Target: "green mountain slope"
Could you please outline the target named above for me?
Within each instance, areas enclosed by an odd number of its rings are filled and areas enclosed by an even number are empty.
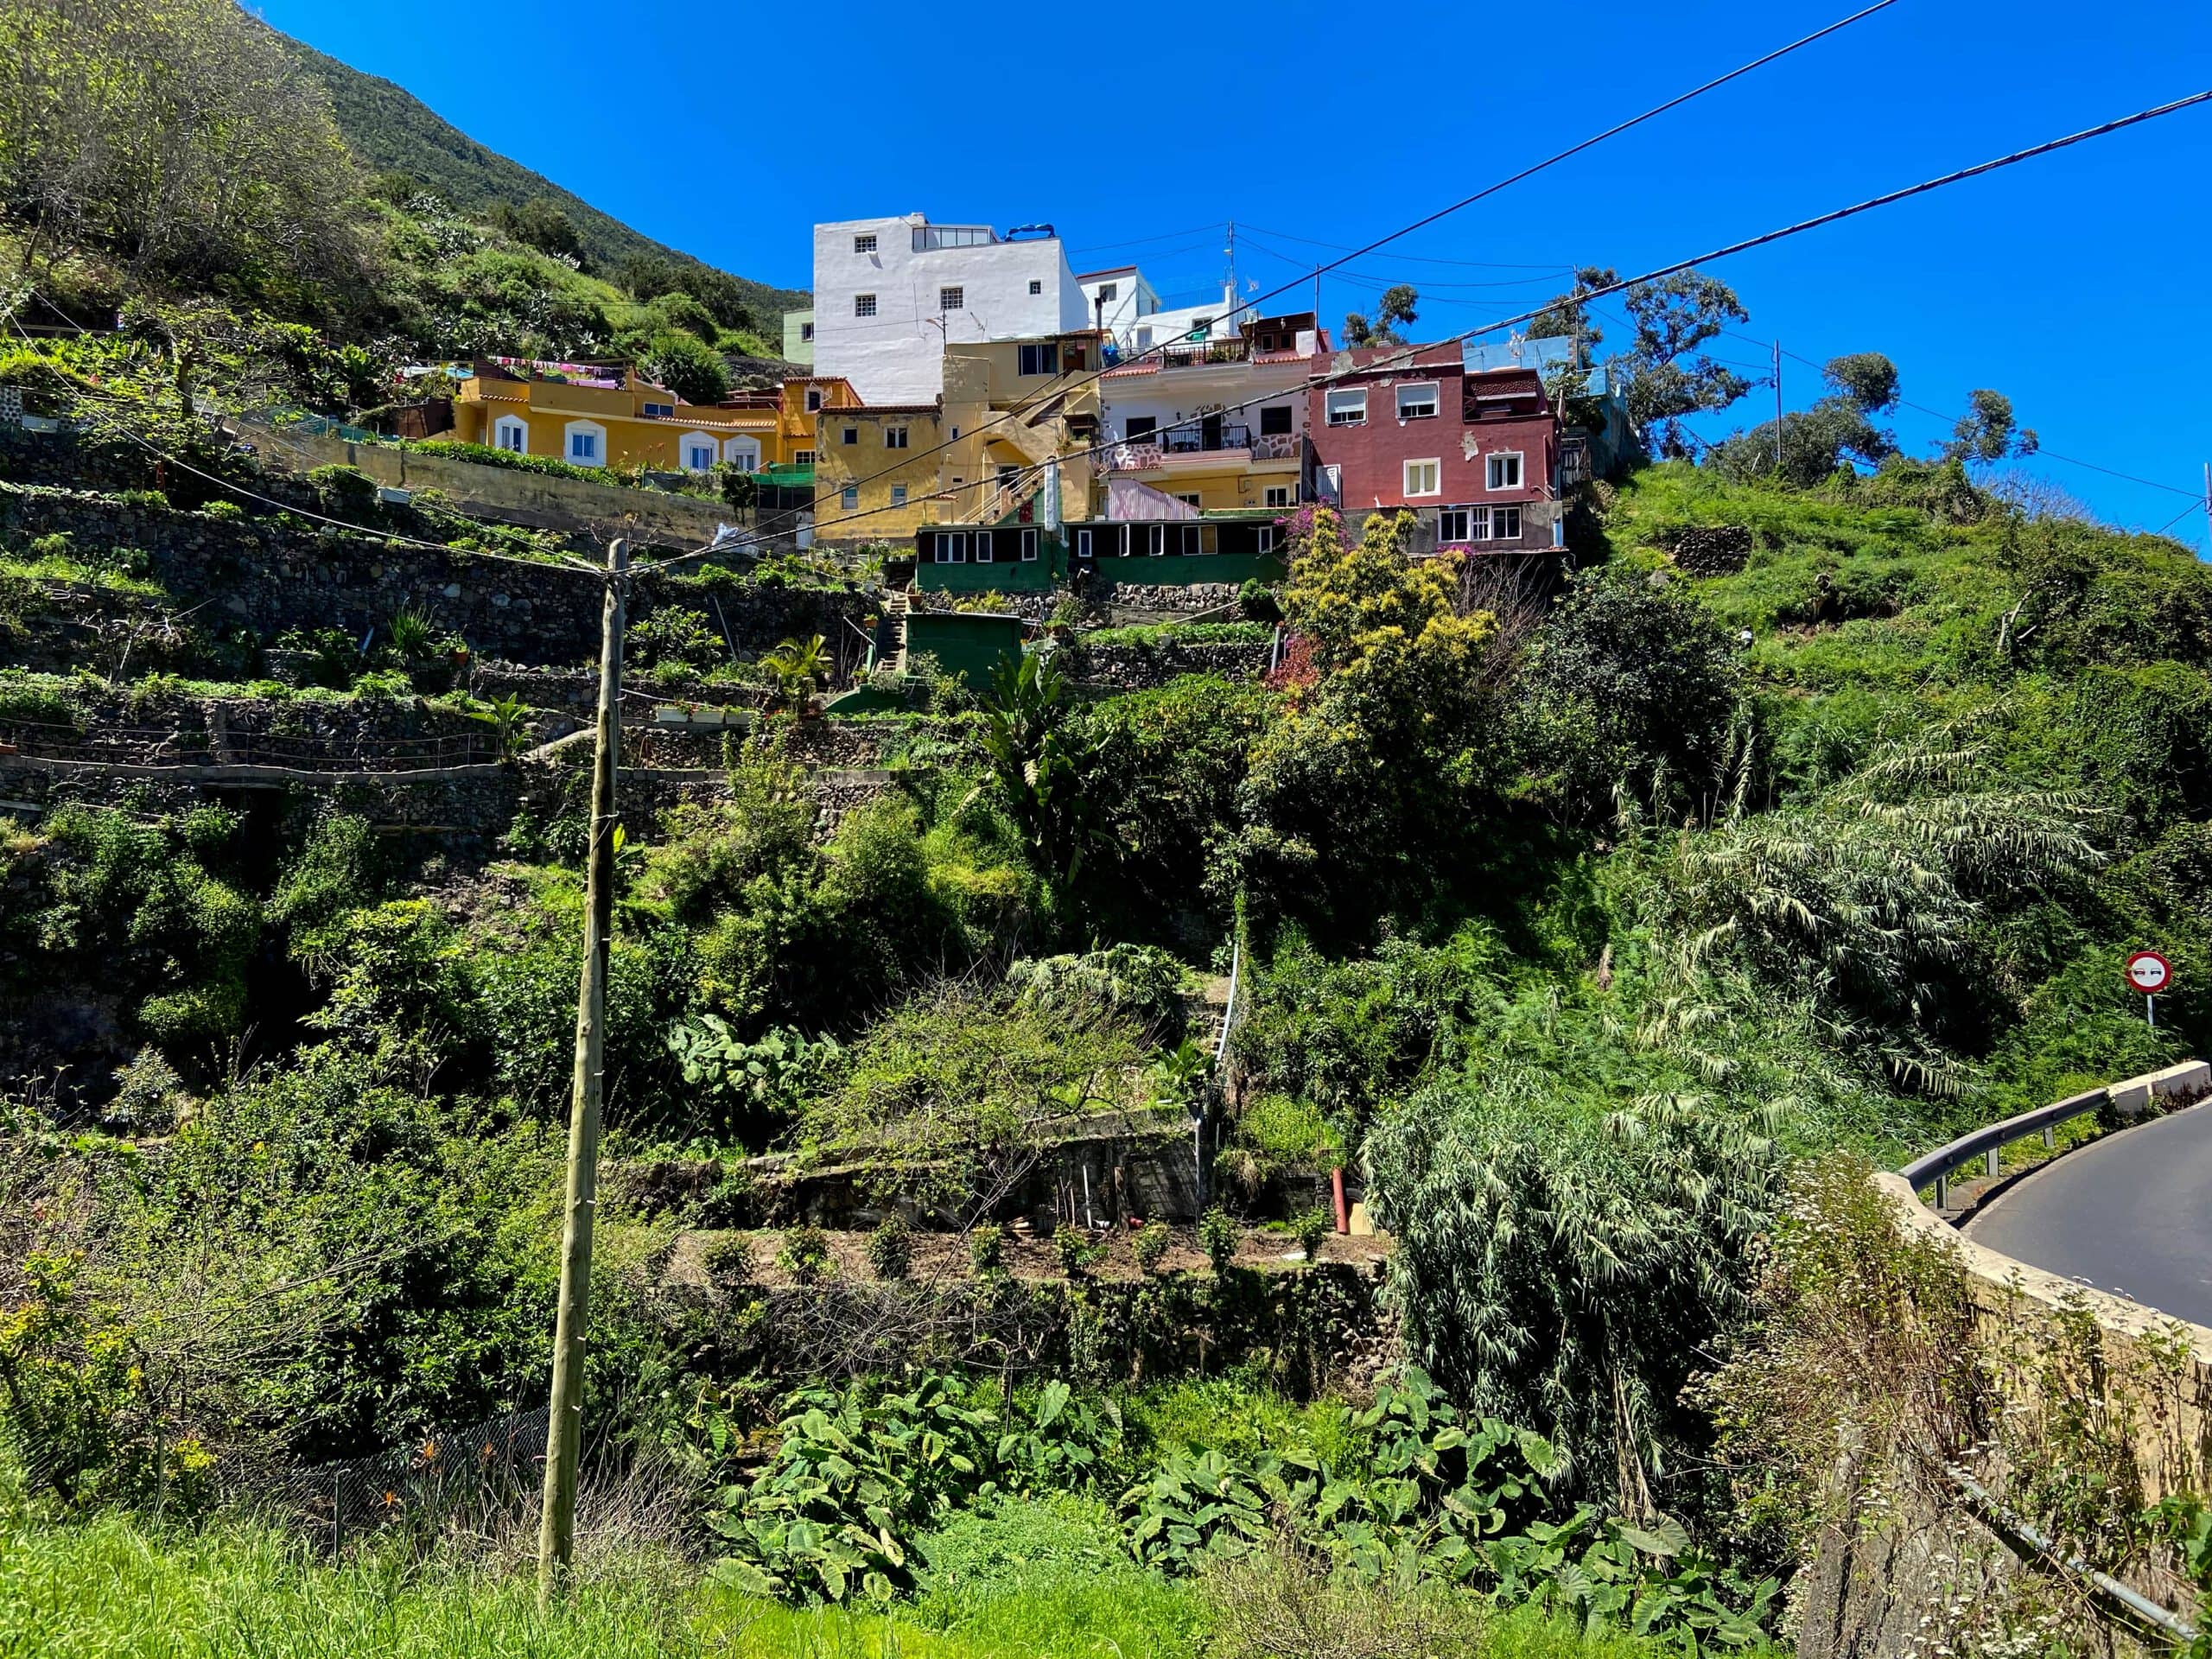
[[[603,270],[631,255],[648,254],[693,259],[636,231],[541,175],[475,142],[400,87],[279,34],[277,37],[302,66],[327,88],[340,130],[363,162],[375,171],[403,173],[418,180],[465,213],[480,215],[502,202],[518,208],[536,198],[555,202],[577,227],[587,257]],[[747,303],[769,315],[810,303],[805,291],[772,287],[737,275]]]

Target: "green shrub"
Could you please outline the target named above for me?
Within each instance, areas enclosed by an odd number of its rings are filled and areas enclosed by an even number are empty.
[[[1147,1274],[1156,1273],[1166,1257],[1172,1244],[1172,1233],[1166,1223],[1155,1221],[1147,1224],[1139,1230],[1132,1243],[1132,1252],[1141,1271]]]
[[[207,517],[226,522],[243,521],[248,516],[245,508],[238,502],[219,499],[207,502],[200,510]]]
[[[876,1280],[886,1282],[903,1281],[910,1275],[912,1243],[912,1232],[905,1220],[894,1215],[881,1222],[869,1235],[867,1245],[868,1260]]]
[[[1293,1236],[1308,1262],[1316,1262],[1325,1242],[1334,1231],[1334,1218],[1329,1211],[1317,1207],[1305,1211],[1294,1218],[1292,1224]]]
[[[1085,1232],[1070,1224],[1062,1223],[1055,1230],[1052,1241],[1063,1273],[1071,1281],[1081,1278],[1099,1255]]]
[[[968,1243],[971,1268],[980,1277],[1001,1270],[1007,1234],[1004,1228],[996,1222],[986,1222],[973,1228],[969,1234]]]
[[[825,1234],[818,1228],[811,1225],[801,1225],[787,1231],[775,1260],[777,1268],[800,1285],[810,1285],[835,1274],[835,1265]]]
[[[1217,1277],[1226,1274],[1233,1267],[1242,1236],[1242,1229],[1225,1210],[1217,1205],[1207,1209],[1198,1227],[1199,1242],[1207,1256],[1211,1268]]]
[[[726,1294],[753,1284],[755,1278],[753,1241],[741,1234],[732,1234],[716,1239],[702,1252],[702,1265],[710,1285]]]

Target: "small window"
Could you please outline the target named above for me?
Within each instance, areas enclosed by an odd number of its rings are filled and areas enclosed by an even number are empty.
[[[1522,457],[1519,453],[1495,453],[1486,457],[1486,488],[1494,491],[1518,488],[1522,484]]]
[[[1077,533],[1077,557],[1084,559],[1093,558],[1093,546],[1092,531],[1086,528],[1078,530]]]
[[[1033,296],[1041,296],[1042,290],[1042,283],[1040,279],[1032,279],[1028,284],[1028,294]]]
[[[1021,376],[1052,375],[1058,372],[1058,347],[1056,342],[1037,343],[1020,346],[1018,370]]]
[[[512,417],[505,417],[497,422],[494,428],[494,444],[499,449],[517,454],[527,453],[527,428],[523,421]]]
[[[800,323],[799,336],[802,342],[810,342],[814,338],[814,324],[811,321]]]
[[[1414,460],[1403,462],[1403,493],[1408,496],[1432,495],[1440,493],[1440,466],[1437,460]]]
[[[1145,527],[1147,544],[1146,551],[1148,556],[1164,556],[1166,550],[1166,525],[1154,524]]]
[[[939,309],[944,313],[964,309],[964,286],[952,285],[940,288]]]
[[[961,563],[966,562],[968,537],[964,534],[940,534],[936,539],[936,562],[942,563]]]
[[[891,505],[894,507],[903,507],[907,504],[908,497],[907,486],[901,485],[893,485],[891,489]]]
[[[810,467],[816,463],[817,454],[813,449],[800,449],[794,453],[793,464],[799,467]]]
[[[1202,494],[1198,493],[1183,493],[1179,492],[1175,493],[1174,499],[1190,506],[1202,510],[1204,505]]]
[[[888,449],[905,449],[909,447],[908,429],[905,424],[886,426],[883,430],[883,447]]]
[[[855,295],[855,317],[865,318],[874,317],[877,313],[877,296],[872,292]]]
[[[1470,510],[1464,508],[1441,510],[1439,514],[1438,529],[1438,540],[1440,544],[1464,543],[1471,540],[1470,527]]]
[[[979,531],[975,534],[974,550],[975,562],[980,563],[992,563],[994,559],[991,533],[986,531]]]
[[[1277,529],[1274,525],[1261,525],[1256,530],[1255,551],[1262,556],[1273,553],[1276,545]]]
[[[1257,348],[1263,353],[1272,352],[1276,349],[1276,338],[1273,334],[1262,333],[1257,337]]]
[[[840,505],[842,510],[849,511],[856,509],[859,504],[859,493],[856,486],[847,486],[841,490]]]
[[[1186,523],[1179,527],[1177,552],[1185,556],[1198,556],[1202,551],[1202,526],[1195,523]]]
[[[846,446],[857,446],[859,436],[859,429],[856,426],[848,425],[842,428],[841,437],[842,443]]]
[[[645,417],[673,417],[675,411],[675,405],[652,402],[647,402],[643,404],[643,413]]]
[[[1154,344],[1154,330],[1149,327],[1141,327],[1136,330],[1135,345],[1140,350],[1147,349]]]
[[[570,434],[569,447],[570,459],[579,461],[595,461],[598,457],[598,439],[596,435],[579,432]]]
[[[1288,435],[1294,431],[1294,411],[1288,404],[1263,406],[1260,411],[1260,432],[1262,435]]]
[[[1522,509],[1516,505],[1503,505],[1491,508],[1491,539],[1517,541],[1522,534]]]
[[[1293,504],[1291,499],[1293,492],[1289,486],[1267,486],[1264,492],[1263,505],[1272,509],[1289,508]]]
[[[686,464],[690,470],[703,472],[711,468],[715,461],[715,452],[712,446],[694,444],[689,447]]]
[[[1020,550],[1020,558],[1022,562],[1035,562],[1038,557],[1038,531],[1034,529],[1026,529],[1021,531]]]
[[[1118,283],[1108,283],[1101,285],[1097,292],[1098,300],[1110,302],[1117,298]]]
[[[1438,412],[1438,385],[1433,383],[1401,385],[1395,390],[1398,418],[1402,421],[1434,418]]]
[[[1158,421],[1156,416],[1129,416],[1124,420],[1124,441],[1130,442],[1148,442],[1154,439],[1157,433]]]
[[[854,238],[854,251],[856,255],[866,255],[876,253],[878,247],[878,239],[875,234],[856,234]]]
[[[1327,392],[1325,401],[1325,423],[1332,427],[1364,424],[1366,417],[1366,394],[1364,390]]]
[[[823,392],[820,387],[810,387],[805,392],[805,407],[808,412],[817,412],[823,407]]]

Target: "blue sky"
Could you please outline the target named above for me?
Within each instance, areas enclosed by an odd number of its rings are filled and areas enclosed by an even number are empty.
[[[267,22],[410,91],[460,128],[658,238],[750,277],[805,287],[813,221],[918,210],[940,220],[1055,223],[1080,268],[1137,260],[1169,300],[1219,290],[1226,220],[1239,223],[1237,275],[1274,288],[1339,245],[1361,243],[1853,8],[1844,0],[1691,0],[1669,7],[1592,0],[1555,17],[1411,0],[1386,10],[1289,3],[1236,16],[1034,4],[765,6],[533,0],[502,8],[411,1],[266,0]],[[2206,516],[2189,507],[2212,453],[2212,311],[2207,308],[2212,105],[1725,262],[1751,320],[1720,353],[1764,370],[1770,340],[1815,362],[1847,350],[1888,352],[1911,403],[1950,413],[1979,385],[2005,391],[2050,452],[2167,486],[2138,484],[2050,458],[2034,468],[2116,524],[2170,532],[2207,551]],[[1423,290],[1420,334],[1448,334],[1540,303],[1580,262],[1632,272],[2212,85],[2212,8],[2193,0],[1903,0],[1845,32],[1323,280],[1331,323],[1395,279]],[[1948,421],[1905,409],[1896,423],[1909,448],[1931,445]],[[1793,404],[1815,394],[1814,370],[1786,361],[1783,392]],[[1757,419],[1773,395],[1763,389],[1713,429]]]

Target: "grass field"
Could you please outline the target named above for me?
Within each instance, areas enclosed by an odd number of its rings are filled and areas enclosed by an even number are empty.
[[[390,1557],[360,1556],[333,1567],[274,1533],[227,1526],[165,1535],[113,1514],[79,1526],[55,1526],[18,1514],[0,1517],[0,1659],[680,1659],[710,1655],[764,1659],[1192,1659],[1206,1653],[1211,1613],[1200,1589],[1126,1567],[1073,1573],[1052,1566],[953,1598],[925,1599],[892,1616],[775,1607],[722,1591],[683,1562],[639,1555],[588,1572],[569,1607],[541,1616],[527,1571],[463,1570]],[[1496,1619],[1466,1659],[1641,1659],[1675,1649],[1619,1636],[1595,1639],[1524,1613]]]

